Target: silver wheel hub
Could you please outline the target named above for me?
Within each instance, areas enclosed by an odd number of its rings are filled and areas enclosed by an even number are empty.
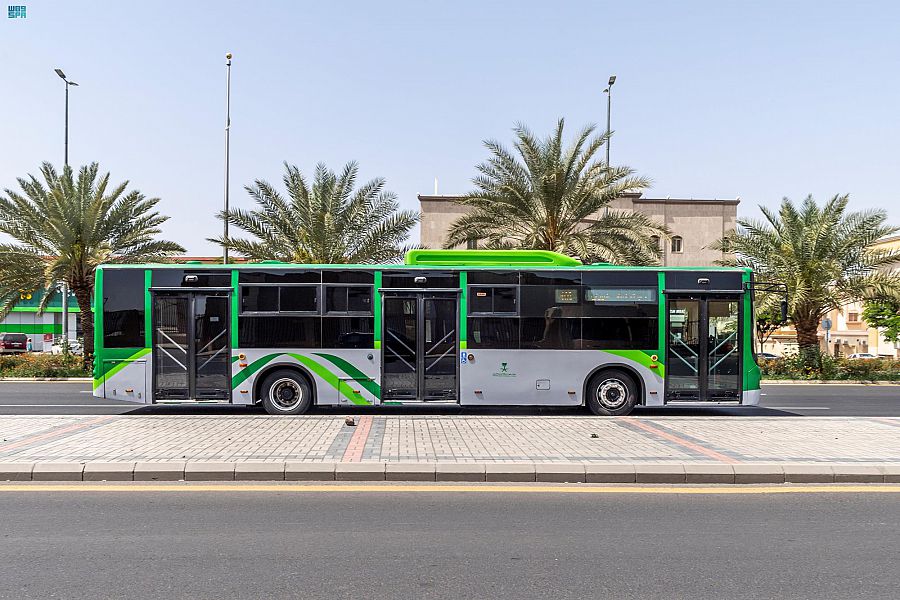
[[[628,391],[626,385],[621,381],[617,379],[607,379],[601,383],[597,390],[597,399],[602,406],[608,409],[617,409],[624,405],[628,396]]]
[[[274,382],[269,391],[269,399],[276,408],[284,410],[289,410],[294,408],[302,402],[303,398],[303,391],[300,385],[294,380],[290,378],[283,378]]]

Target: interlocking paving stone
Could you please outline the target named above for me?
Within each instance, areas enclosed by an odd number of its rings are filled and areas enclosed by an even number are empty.
[[[362,462],[493,463],[625,464],[698,463],[747,464],[780,462],[786,464],[900,464],[900,418],[806,417],[631,417],[627,420],[586,416],[378,415],[365,416],[371,423],[368,435],[351,457]],[[275,417],[256,415],[125,415],[99,418],[92,416],[6,416],[0,423],[0,463],[73,462],[130,462],[151,463],[164,461],[250,463],[267,462],[321,463],[347,460],[349,446],[356,427],[345,427],[343,416],[330,414],[298,417]]]

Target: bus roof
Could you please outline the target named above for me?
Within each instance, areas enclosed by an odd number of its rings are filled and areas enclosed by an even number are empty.
[[[665,271],[674,270],[731,271],[749,271],[749,269],[733,267],[693,266],[670,267],[666,266],[633,266],[604,263],[583,264],[580,260],[555,252],[543,250],[442,250],[417,249],[408,251],[403,264],[314,264],[273,261],[221,264],[216,264],[199,261],[189,261],[177,263],[111,264],[100,265],[99,268],[163,268],[228,269],[249,270],[291,268],[375,269],[444,268],[458,269],[469,268],[557,269],[640,270]]]

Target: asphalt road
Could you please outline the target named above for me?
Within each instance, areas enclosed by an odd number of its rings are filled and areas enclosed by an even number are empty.
[[[657,416],[661,415],[810,416],[900,416],[900,386],[822,385],[764,385],[761,407],[692,407],[638,408],[634,415]],[[204,406],[163,406],[143,407],[129,403],[92,397],[90,384],[77,382],[38,382],[30,383],[0,382],[0,414],[202,414],[252,414],[262,412],[259,408]],[[433,409],[405,408],[376,409],[379,413],[420,414],[423,409],[432,413],[499,414],[583,414],[583,410],[564,409],[472,408],[442,408]],[[336,410],[343,414],[347,408],[335,409],[314,409],[321,414]],[[352,408],[358,414],[365,414],[367,409]]]
[[[833,598],[896,598],[900,583],[900,503],[896,494],[668,495],[635,494],[314,492],[0,492],[0,517],[3,523],[0,559],[0,598],[355,598]]]

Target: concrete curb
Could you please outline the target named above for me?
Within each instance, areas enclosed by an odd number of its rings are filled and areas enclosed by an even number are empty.
[[[616,464],[550,463],[414,463],[410,462],[312,463],[295,461],[275,462],[244,462],[165,461],[161,462],[0,462],[0,482],[129,481],[149,482],[156,481],[348,481],[365,482],[382,481],[405,482],[488,482],[519,483],[524,482],[618,484],[755,484],[900,483],[900,463],[869,464],[837,463],[652,463]]]

